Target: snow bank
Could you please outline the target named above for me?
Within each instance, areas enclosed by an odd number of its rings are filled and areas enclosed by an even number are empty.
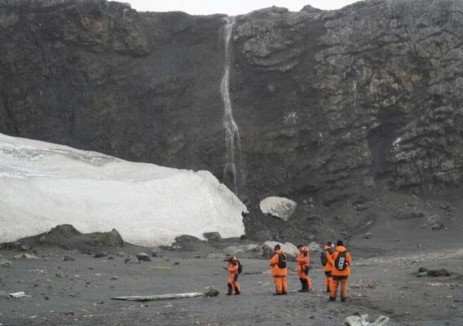
[[[203,239],[203,232],[219,232],[223,238],[241,236],[245,232],[241,213],[248,211],[242,202],[225,186],[219,182],[210,172],[172,169],[151,164],[129,162],[94,152],[83,151],[64,146],[20,138],[10,137],[0,133],[0,242],[14,241],[20,238],[45,232],[59,224],[71,224],[81,232],[104,232],[117,229],[125,241],[135,244],[147,246],[166,245],[171,244],[176,236],[187,234]]]

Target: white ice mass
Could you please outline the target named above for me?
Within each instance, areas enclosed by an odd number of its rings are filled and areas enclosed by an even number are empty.
[[[220,183],[210,172],[173,169],[145,163],[133,163],[98,153],[79,150],[64,146],[0,134],[0,242],[7,242],[49,231],[53,227],[62,224],[71,224],[82,233],[97,232],[107,232],[114,228],[119,232],[125,241],[139,245],[147,246],[170,245],[178,235],[187,234],[203,239],[204,232],[219,232],[223,238],[241,236],[244,232],[242,213],[247,211],[246,207],[227,187]]]

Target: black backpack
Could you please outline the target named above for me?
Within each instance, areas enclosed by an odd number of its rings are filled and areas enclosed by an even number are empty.
[[[241,274],[243,269],[243,266],[239,260],[237,260],[238,266],[238,274]]]
[[[335,260],[335,268],[338,270],[345,270],[347,266],[346,251],[342,252],[339,252]]]
[[[322,251],[320,257],[321,262],[322,266],[326,266],[326,265],[328,262],[326,255],[326,252],[324,251]]]
[[[286,265],[287,260],[286,255],[282,254],[278,254],[278,264],[277,262],[278,267],[282,269],[287,267],[287,263]]]
[[[304,274],[307,275],[309,274],[310,266],[304,266],[303,271]]]

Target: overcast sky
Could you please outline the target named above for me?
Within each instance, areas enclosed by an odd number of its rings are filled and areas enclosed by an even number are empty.
[[[352,3],[357,2],[356,0],[122,0],[118,1],[130,3],[132,8],[138,11],[182,11],[194,15],[206,15],[218,13],[222,13],[230,15],[236,15],[245,14],[254,10],[275,6],[288,8],[291,11],[300,11],[305,5],[309,4],[316,8],[327,10],[338,9]]]

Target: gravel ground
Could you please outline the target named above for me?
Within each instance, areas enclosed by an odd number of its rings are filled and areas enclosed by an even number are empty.
[[[267,260],[252,252],[238,256],[245,266],[240,278],[242,294],[238,296],[225,296],[227,273],[224,269],[224,247],[231,245],[241,245],[240,240],[223,240],[216,243],[201,242],[181,247],[189,250],[157,250],[157,257],[151,257],[151,261],[137,261],[135,256],[139,251],[151,255],[152,249],[127,245],[121,248],[99,248],[92,253],[106,251],[109,255],[99,258],[75,242],[64,243],[69,250],[37,243],[29,244],[30,250],[22,251],[5,246],[0,251],[0,325],[259,325],[343,325],[346,317],[356,314],[368,314],[371,322],[382,315],[390,318],[389,326],[463,326],[463,238],[460,233],[463,226],[463,203],[459,197],[431,200],[394,194],[389,194],[369,203],[366,209],[354,211],[340,207],[338,213],[345,231],[351,235],[346,243],[353,259],[347,302],[329,302],[324,289],[324,278],[317,252],[312,252],[311,277],[314,289],[312,293],[298,293],[299,283],[292,263],[288,281],[290,293],[286,296],[273,296],[274,286]],[[144,302],[111,300],[111,297],[193,292],[200,291],[209,285],[221,291],[220,296]],[[438,271],[444,268],[451,276],[429,276],[425,273],[417,277],[420,267]],[[22,291],[26,294],[22,297],[11,298],[6,294]],[[15,258],[26,253],[34,255],[39,259]],[[57,233],[56,241],[66,241],[66,234]],[[65,255],[72,256],[75,260],[65,260]]]
[[[250,325],[342,325],[346,317],[355,314],[369,314],[372,321],[381,315],[391,317],[390,325],[463,325],[463,275],[462,267],[463,249],[427,250],[399,255],[359,258],[361,252],[351,251],[354,258],[353,273],[349,280],[349,298],[347,302],[328,302],[327,294],[323,292],[323,274],[318,260],[314,259],[310,273],[314,286],[313,293],[298,293],[299,283],[293,270],[288,277],[290,292],[287,296],[273,296],[274,286],[265,259],[241,259],[245,269],[240,276],[242,296],[225,296],[227,274],[222,268],[225,264],[218,254],[215,258],[202,257],[201,252],[180,253],[167,251],[147,262],[133,263],[124,261],[142,248],[130,248],[135,252],[98,258],[79,252],[60,249],[41,248],[35,250],[40,259],[15,259],[20,252],[12,250],[2,250],[0,259],[11,261],[11,266],[0,266],[1,289],[8,293],[24,291],[27,296],[16,298],[0,297],[0,324],[5,325]],[[120,296],[193,292],[200,291],[207,286],[212,286],[221,291],[218,297],[139,302],[135,301],[116,301],[109,298]],[[435,270],[443,268],[456,274],[446,277],[419,277],[415,275],[420,266]],[[76,261],[63,261],[64,255],[72,255]]]

